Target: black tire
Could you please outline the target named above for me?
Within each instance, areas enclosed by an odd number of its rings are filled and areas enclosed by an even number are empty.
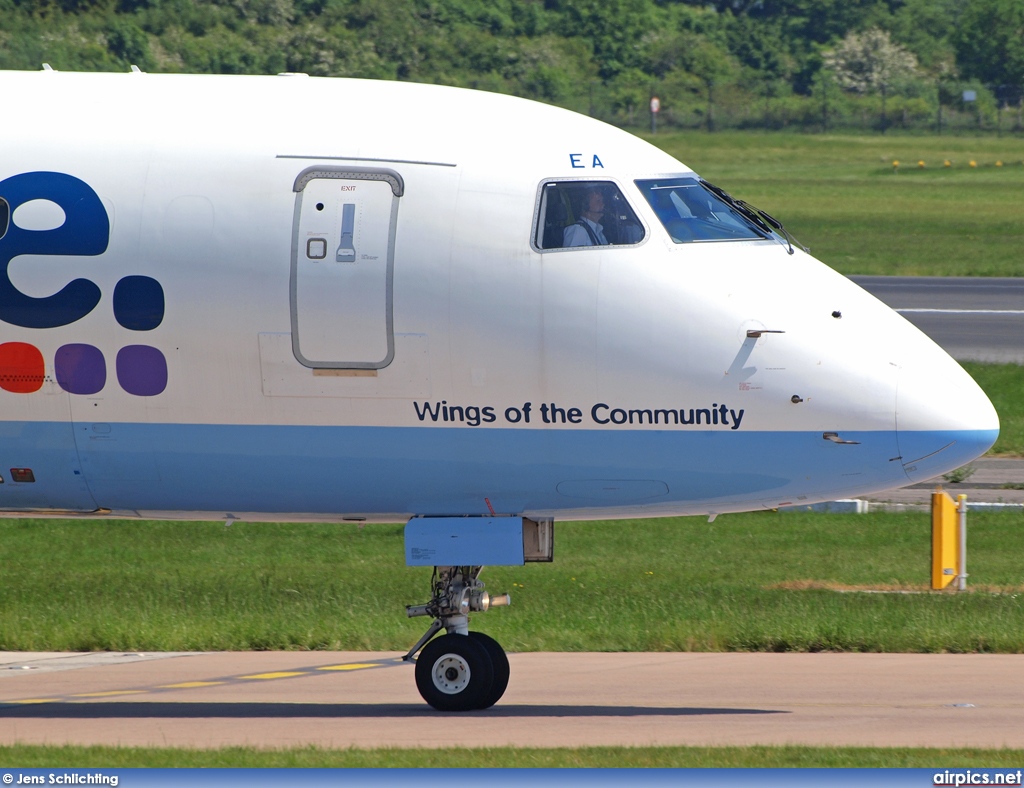
[[[494,683],[494,668],[487,648],[474,638],[457,634],[447,634],[429,642],[422,650],[416,662],[415,673],[417,688],[426,702],[438,711],[466,711],[484,708]]]
[[[510,667],[507,656],[499,643],[489,636],[481,632],[469,631],[469,637],[482,645],[487,652],[491,660],[493,669],[493,682],[490,692],[478,708],[483,709],[490,708],[502,697],[507,687],[510,675]]]

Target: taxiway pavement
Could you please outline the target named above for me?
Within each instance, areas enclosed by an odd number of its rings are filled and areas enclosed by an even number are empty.
[[[875,504],[892,504],[917,507],[923,510],[930,508],[931,494],[939,487],[955,499],[958,494],[965,494],[969,503],[979,503],[1024,504],[1024,457],[982,457],[969,464],[972,469],[969,476],[959,483],[951,483],[941,475],[925,482],[870,495],[865,498]]]
[[[1024,343],[1020,340],[1024,333],[1024,278],[964,277],[912,277],[850,276],[852,280],[900,313],[927,334],[957,360],[1024,364]]]
[[[180,654],[42,654],[0,653],[0,743],[210,747],[238,745],[272,748],[312,745],[335,748],[477,746],[539,747],[796,744],[837,746],[1024,747],[1024,655],[676,653],[510,653],[512,679],[504,699],[491,710],[452,715],[435,712],[420,700],[413,683],[413,668],[393,653],[341,652],[260,652]]]

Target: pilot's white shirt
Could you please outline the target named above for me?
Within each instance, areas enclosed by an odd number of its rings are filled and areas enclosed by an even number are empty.
[[[565,228],[563,234],[563,247],[572,247],[589,246],[593,245],[591,238],[584,227],[580,226],[577,222]],[[581,215],[580,221],[586,222],[593,231],[600,245],[606,245],[609,243],[603,232],[603,225],[592,221]]]

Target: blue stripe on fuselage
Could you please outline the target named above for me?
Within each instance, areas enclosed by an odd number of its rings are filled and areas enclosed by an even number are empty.
[[[351,513],[486,514],[485,496],[497,512],[600,508],[636,504],[678,505],[681,511],[698,502],[761,502],[800,495],[834,497],[909,483],[895,455],[895,432],[842,433],[860,445],[839,445],[823,440],[820,432],[493,429],[485,428],[276,426],[256,425],[104,424],[100,433],[91,425],[76,425],[77,451],[67,441],[71,428],[65,423],[0,423],[0,468],[33,467],[37,483],[0,485],[0,509],[76,508],[330,514]],[[936,443],[956,434],[960,446],[982,445],[996,433],[960,432],[935,437]],[[84,495],[83,477],[92,496]]]

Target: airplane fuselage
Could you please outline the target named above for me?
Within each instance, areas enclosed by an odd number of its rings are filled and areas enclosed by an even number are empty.
[[[992,445],[999,423],[984,394],[944,352],[885,305],[777,235],[681,242],[650,195],[656,179],[697,178],[686,165],[622,131],[558,109],[502,96],[432,86],[291,76],[241,78],[5,72],[0,80],[9,111],[0,129],[0,193],[9,215],[0,255],[0,510],[106,512],[149,516],[399,520],[415,515],[515,515],[584,518],[731,512],[846,497],[909,484],[958,467]],[[620,198],[630,227],[608,245],[562,246],[571,231],[586,244],[582,220],[552,232],[554,195],[592,182]],[[569,212],[589,210],[565,197]]]

